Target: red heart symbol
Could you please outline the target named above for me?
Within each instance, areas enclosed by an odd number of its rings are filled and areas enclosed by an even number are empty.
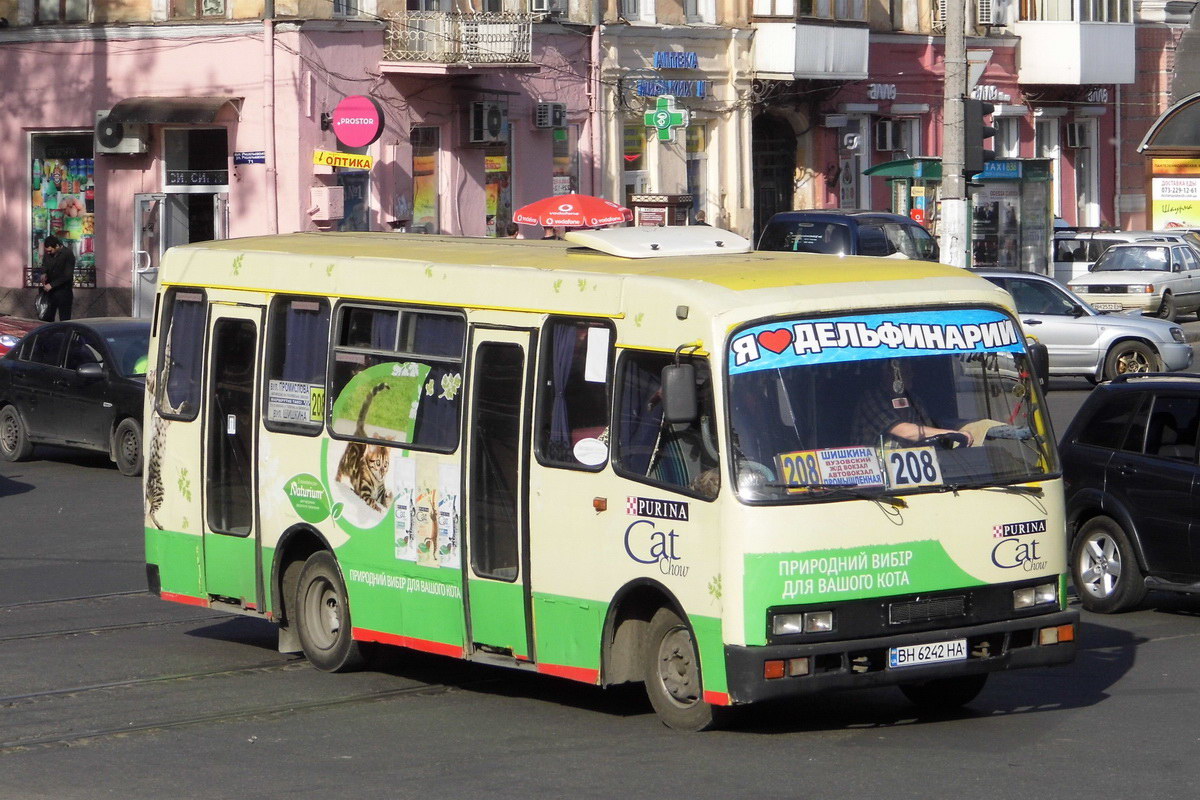
[[[772,331],[765,331],[758,334],[757,339],[760,345],[776,354],[780,354],[790,346],[793,340],[793,336],[790,330],[786,329],[779,329]]]

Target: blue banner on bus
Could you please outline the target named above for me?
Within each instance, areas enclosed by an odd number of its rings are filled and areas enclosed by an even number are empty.
[[[1010,318],[996,311],[981,309],[946,310],[880,314],[772,322],[743,330],[731,339],[728,356],[729,374],[734,375],[762,370],[826,363],[901,357],[993,352],[1019,352],[1023,350],[1023,336]]]

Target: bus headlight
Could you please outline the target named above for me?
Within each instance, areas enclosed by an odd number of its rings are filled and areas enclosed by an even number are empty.
[[[772,619],[772,632],[776,635],[784,635],[806,633],[820,633],[829,632],[834,629],[834,612],[830,610],[820,611],[775,614]]]
[[[1052,582],[1040,585],[1018,589],[1013,592],[1013,610],[1019,610],[1032,607],[1037,605],[1053,603],[1057,602],[1057,585]]]

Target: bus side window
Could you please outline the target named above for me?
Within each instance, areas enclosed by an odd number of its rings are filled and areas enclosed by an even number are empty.
[[[600,469],[607,460],[601,447],[576,446],[585,440],[597,440],[607,443],[610,411],[609,386],[614,338],[611,323],[593,320],[551,319],[545,327],[539,377],[538,419],[536,427],[536,444],[539,461],[545,465],[581,469]]]
[[[343,304],[339,305],[329,393],[331,398],[329,428],[336,437],[402,444],[449,453],[457,447],[462,394],[466,322],[462,313],[390,307]]]
[[[199,412],[205,333],[205,316],[206,306],[204,292],[173,289],[168,293],[163,321],[166,333],[160,340],[159,369],[156,386],[158,410],[161,416],[183,420],[194,420]]]
[[[617,442],[614,460],[618,474],[655,485],[663,486],[704,499],[716,498],[720,484],[719,457],[712,420],[714,404],[711,376],[707,361],[692,359],[696,368],[699,414],[692,422],[671,425],[664,422],[660,394],[662,368],[675,361],[671,354],[630,352],[623,355],[618,370],[617,397]]]
[[[324,427],[327,359],[329,344],[329,302],[325,299],[281,297],[273,299],[268,330],[264,424],[268,430],[314,435],[318,435]]]

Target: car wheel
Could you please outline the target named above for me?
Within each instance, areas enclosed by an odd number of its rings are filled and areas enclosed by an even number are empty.
[[[15,408],[10,405],[0,410],[0,458],[6,461],[14,462],[28,459],[32,453],[33,446],[28,437],[23,421]]]
[[[1165,293],[1156,315],[1159,318],[1174,322],[1177,316],[1176,302],[1174,296],[1169,293]]]
[[[1110,350],[1105,361],[1104,374],[1106,380],[1111,380],[1121,375],[1137,373],[1153,372],[1159,370],[1159,363],[1157,355],[1148,345],[1135,341],[1125,341],[1115,344]]]
[[[1121,526],[1109,516],[1097,516],[1085,523],[1072,544],[1070,566],[1077,593],[1084,608],[1097,613],[1118,613],[1135,607],[1147,593],[1144,578],[1131,543]]]
[[[141,427],[135,419],[125,419],[118,425],[113,438],[113,450],[117,466],[121,474],[133,477],[142,474],[142,461],[141,448],[142,444]]]

